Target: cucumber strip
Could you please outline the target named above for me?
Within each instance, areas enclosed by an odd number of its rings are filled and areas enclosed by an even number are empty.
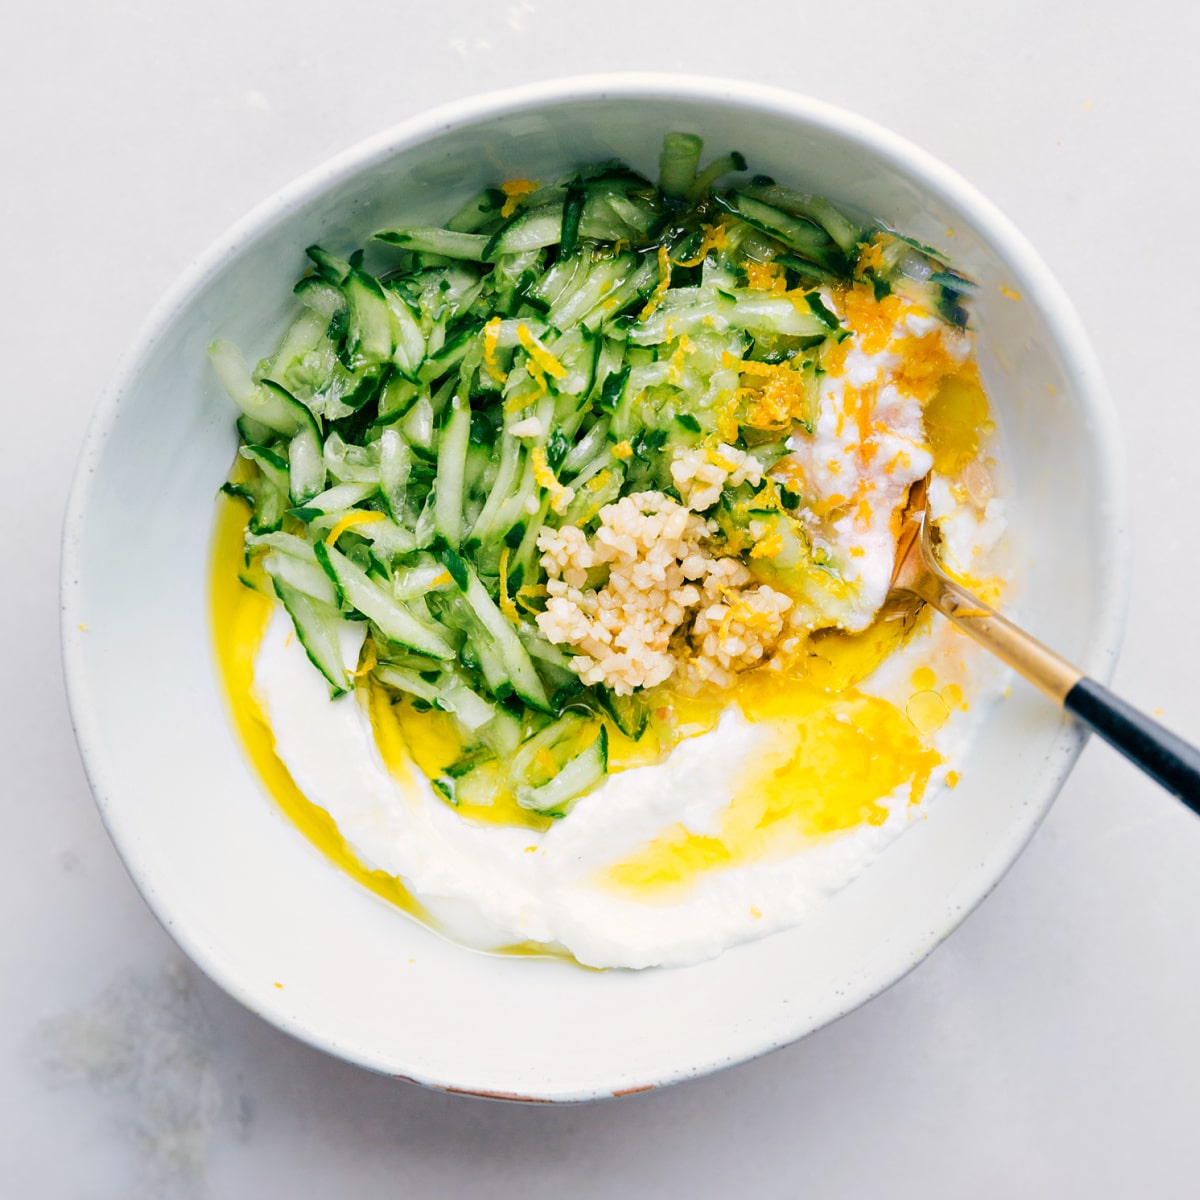
[[[263,558],[262,567],[271,577],[317,601],[336,609],[338,605],[337,593],[331,581],[313,557],[308,561],[287,553],[272,551]]]
[[[500,450],[500,464],[496,479],[484,505],[470,532],[470,541],[475,542],[486,542],[491,540],[496,532],[496,519],[504,504],[510,497],[517,480],[522,451],[520,441],[506,433],[501,437]]]
[[[383,294],[394,323],[396,334],[393,362],[406,378],[414,379],[426,356],[426,341],[415,315],[401,296],[391,288],[386,288]]]
[[[349,274],[352,268],[350,262],[330,253],[317,245],[312,245],[307,248],[305,252],[315,265],[320,275],[331,283],[340,287]]]
[[[324,319],[326,329],[335,316],[346,311],[347,305],[345,297],[341,289],[320,276],[309,276],[299,281],[293,290],[298,299],[309,309]]]
[[[336,609],[319,603],[278,577],[272,580],[275,592],[291,619],[297,636],[309,659],[325,678],[330,686],[331,699],[349,691],[351,685],[344,663],[341,630],[348,623],[336,613]]]
[[[428,452],[432,451],[434,435],[434,413],[432,399],[428,392],[423,392],[400,422],[399,429],[412,447]]]
[[[378,490],[376,484],[360,482],[338,484],[310,499],[304,506],[303,510],[310,519],[315,516],[327,516],[341,513],[360,504],[372,496]]]
[[[739,151],[731,151],[730,153],[712,162],[696,175],[689,193],[693,198],[701,196],[716,180],[729,173],[746,171],[747,165],[745,157]]]
[[[381,664],[375,667],[373,674],[380,682],[397,690],[416,697],[429,703],[438,703],[440,698],[440,684],[427,681],[418,672],[401,667]]]
[[[409,554],[419,548],[414,531],[389,519],[353,526],[353,532],[372,544],[374,557],[382,564],[387,565],[400,556]],[[321,523],[329,519],[324,517]]]
[[[447,229],[458,232],[473,232],[495,218],[502,209],[507,197],[500,188],[488,187],[479,192],[458,211],[447,223]]]
[[[456,674],[450,674],[445,678],[437,700],[438,705],[446,711],[453,713],[472,734],[476,732],[497,714],[497,707],[485,699],[472,689]]]
[[[581,220],[587,198],[587,191],[577,183],[569,186],[564,204],[561,228],[561,240],[559,248],[559,255],[564,258],[573,254],[578,246]]]
[[[250,505],[251,515],[248,524],[249,532],[256,535],[278,530],[287,511],[289,502],[286,483],[280,485],[261,472],[256,478],[242,482],[224,484],[221,490],[228,495],[240,497]]]
[[[269,368],[264,376],[286,388],[297,386],[292,377],[292,369],[301,367],[302,360],[308,355],[324,340],[330,320],[317,312],[305,310],[290,326],[279,349],[273,357]]]
[[[347,444],[335,430],[326,439],[322,456],[325,469],[331,477],[339,483],[346,482],[380,484],[380,474],[379,443],[374,443],[364,446]]]
[[[288,453],[289,469],[289,490],[292,504],[300,507],[323,491],[326,480],[326,466],[321,446],[312,428],[306,427],[298,431],[291,440]]]
[[[504,616],[479,579],[473,568],[467,565],[466,570],[468,581],[464,593],[468,605],[491,638],[503,664],[513,691],[532,707],[544,712],[550,711],[549,701],[530,658],[513,627]]]
[[[271,440],[276,431],[243,413],[237,417],[236,426],[241,441],[247,445],[254,445],[263,444]]]
[[[800,275],[807,280],[817,283],[833,283],[838,281],[839,276],[834,272],[818,265],[790,254],[777,254],[772,261]]]
[[[560,465],[559,472],[560,478],[576,474],[603,451],[608,449],[609,444],[608,433],[610,422],[608,417],[602,417],[593,424],[579,441],[570,449]]]
[[[583,315],[581,322],[585,328],[595,331],[603,324],[607,327],[628,307],[635,301],[641,302],[652,291],[659,277],[656,259],[645,257],[639,266],[610,292],[599,299],[592,309]]]
[[[630,232],[642,235],[649,235],[661,221],[661,214],[655,207],[644,201],[635,200],[625,193],[618,190],[609,190],[604,197],[605,205]],[[584,224],[586,233],[587,218],[585,214]]]
[[[549,307],[570,287],[577,276],[581,279],[586,276],[591,266],[591,256],[585,253],[566,258],[559,257],[552,267],[542,275],[529,289],[526,297]]]
[[[480,261],[484,258],[484,250],[489,244],[490,239],[483,235],[433,227],[408,227],[380,231],[373,236],[377,240],[417,252],[441,255],[447,258]]]
[[[474,347],[481,326],[472,320],[466,324],[447,342],[442,345],[436,352],[432,352],[432,342],[430,356],[418,372],[417,377],[420,382],[428,384],[440,378],[466,357]]]
[[[451,577],[445,566],[440,562],[431,560],[414,566],[401,569],[393,576],[392,591],[394,598],[400,601],[410,600],[449,588],[452,582]]]
[[[380,452],[379,473],[380,493],[389,514],[393,520],[398,522],[402,520],[408,485],[413,463],[413,453],[406,441],[395,429],[385,429],[379,438]]]
[[[392,315],[382,289],[375,279],[354,268],[346,280],[344,290],[349,306],[348,348],[355,361],[381,363],[391,360],[395,350]]]
[[[546,641],[536,629],[523,623],[518,629],[518,635],[532,658],[561,670],[570,671],[570,657],[557,647]]]
[[[519,747],[522,734],[522,724],[520,719],[503,707],[498,707],[492,719],[476,731],[477,736],[502,760],[510,760]]]
[[[677,132],[673,132],[666,135],[659,161],[659,187],[665,195],[675,198],[684,198],[692,187],[703,146],[703,140],[695,135]]]
[[[856,246],[863,236],[863,229],[851,220],[835,206],[823,197],[804,194],[780,185],[751,185],[743,189],[744,194],[791,214],[804,217],[822,226],[846,256],[852,255]]]
[[[463,500],[465,464],[471,425],[470,404],[457,394],[453,399],[439,439],[437,465],[435,523],[437,531],[452,549],[457,549],[461,542],[463,530]]]
[[[486,242],[481,254],[482,260],[491,262],[503,255],[518,253],[559,243],[561,239],[564,213],[563,204],[550,204],[524,210],[516,214]]]
[[[731,192],[724,195],[714,194],[713,199],[718,207],[775,238],[801,257],[831,270],[848,271],[848,262],[838,246],[821,226],[807,218],[792,215],[743,193]]]
[[[637,692],[622,696],[610,689],[601,687],[597,689],[601,704],[617,726],[621,733],[635,741],[643,735],[648,724],[650,715],[650,706],[643,693]]]
[[[419,385],[404,377],[398,370],[388,380],[380,394],[378,402],[379,415],[371,424],[376,427],[390,425],[397,421],[408,411],[420,391]]]
[[[364,571],[334,547],[319,542],[313,547],[318,561],[334,583],[344,603],[364,614],[389,640],[437,659],[452,659],[456,651],[438,631],[419,622],[402,603],[397,601]]]
[[[547,312],[547,320],[554,328],[565,331],[570,329],[603,298],[637,269],[634,255],[621,255],[611,259],[601,260],[593,264],[586,273],[573,278],[571,286],[563,291]]]
[[[828,325],[805,303],[804,312],[786,296],[773,296],[751,288],[733,293],[733,310],[730,314],[730,324],[753,334],[776,334],[788,337],[821,337],[829,333]]]
[[[247,417],[289,438],[306,426],[319,435],[317,424],[311,412],[299,401],[283,388],[269,380],[256,384],[243,356],[236,346],[224,339],[216,339],[208,349],[210,360],[228,395]]]
[[[517,802],[521,807],[553,816],[565,816],[578,798],[597,784],[607,774],[608,754],[607,728],[601,725],[597,736],[590,745],[574,757],[548,782],[538,787],[518,786],[516,793]]]
[[[310,543],[295,535],[280,531],[276,531],[260,535],[248,534],[246,540],[247,546],[252,547],[262,546],[282,554],[301,559],[316,566],[316,560]]]

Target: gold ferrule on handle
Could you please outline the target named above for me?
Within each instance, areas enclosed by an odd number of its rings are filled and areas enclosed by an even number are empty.
[[[1083,672],[1003,617],[941,572],[930,572],[918,581],[913,590],[924,600],[1004,661],[1061,706],[1069,692],[1083,676]]]

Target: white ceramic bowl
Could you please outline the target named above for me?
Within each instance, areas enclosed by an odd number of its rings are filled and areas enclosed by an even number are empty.
[[[1034,251],[1001,214],[953,172],[880,127],[811,99],[751,85],[656,75],[566,80],[454,104],[376,137],[323,166],[258,208],[198,261],[154,312],[101,404],[86,440],[65,526],[62,641],[76,736],[107,827],[145,899],[186,952],[215,980],[255,1012],[302,1039],[364,1066],[442,1088],[530,1099],[579,1100],[637,1091],[711,1071],[789,1043],[865,1002],[914,967],[996,884],[1044,816],[1081,746],[1081,734],[1020,683],[979,735],[962,785],[852,884],[801,926],[688,969],[593,973],[562,962],[485,956],[451,944],[405,918],[333,868],[272,805],[244,760],[218,693],[206,609],[213,499],[234,452],[233,412],[206,364],[205,348],[216,334],[232,338],[255,358],[277,344],[308,243],[346,250],[388,223],[437,221],[480,186],[504,177],[552,178],[578,163],[617,156],[652,174],[665,130],[698,131],[713,152],[739,148],[755,169],[878,216],[920,239],[953,246],[956,263],[983,285],[975,310],[983,362],[1009,463],[1012,543],[1028,550],[1018,589],[1025,624],[1101,679],[1111,674],[1123,612],[1126,544],[1122,474],[1111,412],[1095,360],[1074,311]]]

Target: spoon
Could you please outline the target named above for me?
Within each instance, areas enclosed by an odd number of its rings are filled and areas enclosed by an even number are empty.
[[[892,591],[930,605],[1015,670],[1181,800],[1194,812],[1200,815],[1200,750],[1158,724],[998,613],[951,578],[936,561],[933,526],[927,515],[927,476],[912,485],[897,542],[897,557],[891,585]]]

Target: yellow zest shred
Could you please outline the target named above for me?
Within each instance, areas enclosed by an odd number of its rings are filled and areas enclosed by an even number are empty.
[[[574,490],[561,484],[548,464],[545,449],[540,446],[535,446],[531,453],[535,481],[543,489],[551,494],[551,506],[556,513],[561,514],[574,497]]]
[[[671,263],[666,245],[659,245],[658,250],[658,265],[660,276],[655,288],[639,315],[638,319],[643,321],[649,318],[658,308],[670,287],[671,279]]]
[[[668,367],[668,382],[677,386],[682,380],[686,356],[694,351],[694,347],[687,334],[683,334],[680,338],[676,349],[673,354]]]
[[[536,181],[524,179],[512,179],[501,184],[501,189],[505,195],[506,199],[500,214],[502,218],[507,218],[512,215],[520,201],[526,196],[536,191],[539,185]]]
[[[749,288],[767,291],[776,294],[783,294],[787,293],[786,277],[781,267],[773,262],[758,263],[750,261],[745,266]]]
[[[356,679],[361,678],[371,672],[377,664],[377,658],[373,641],[367,639],[361,665],[352,673],[352,677]]]
[[[548,376],[555,379],[560,379],[566,376],[567,370],[545,347],[534,335],[525,322],[521,322],[517,327],[518,340],[529,356],[528,362],[535,365],[537,369],[536,373],[531,369],[530,373],[536,378],[540,376]],[[545,382],[540,377],[538,382]]]
[[[496,381],[503,383],[507,377],[500,367],[497,358],[497,346],[502,320],[498,315],[487,322],[484,328],[484,346],[483,355],[485,364],[489,372]]]
[[[613,456],[622,461],[627,460],[632,456],[632,447],[629,440],[623,440],[615,445],[612,449]]]
[[[545,585],[525,585],[517,590],[516,601],[527,613],[536,614],[541,610],[530,600],[548,595],[548,590]]]
[[[727,236],[724,223],[720,222],[715,226],[706,224],[702,226],[703,234],[702,242],[696,254],[693,258],[685,260],[675,260],[675,265],[686,268],[698,266],[704,261],[711,249],[723,249],[727,244]]]
[[[750,551],[750,558],[774,558],[783,550],[783,539],[780,534],[776,533],[756,542]]]
[[[330,546],[334,546],[342,533],[351,528],[358,525],[374,523],[386,519],[385,514],[377,511],[359,510],[352,510],[344,515],[332,528],[325,539],[325,543]]]
[[[755,381],[738,388],[738,397],[746,406],[744,423],[753,428],[763,430],[777,430],[787,428],[793,420],[807,418],[809,406],[808,386],[800,370],[790,363],[773,364],[734,360],[742,369],[742,379]]]
[[[508,590],[508,566],[510,555],[510,548],[506,545],[501,553],[499,565],[499,607],[506,618],[514,624],[519,624],[519,616],[517,610]]]
[[[883,238],[876,234],[866,246],[861,249],[857,267],[857,273],[861,274],[870,269],[878,271],[885,267],[883,255]]]

